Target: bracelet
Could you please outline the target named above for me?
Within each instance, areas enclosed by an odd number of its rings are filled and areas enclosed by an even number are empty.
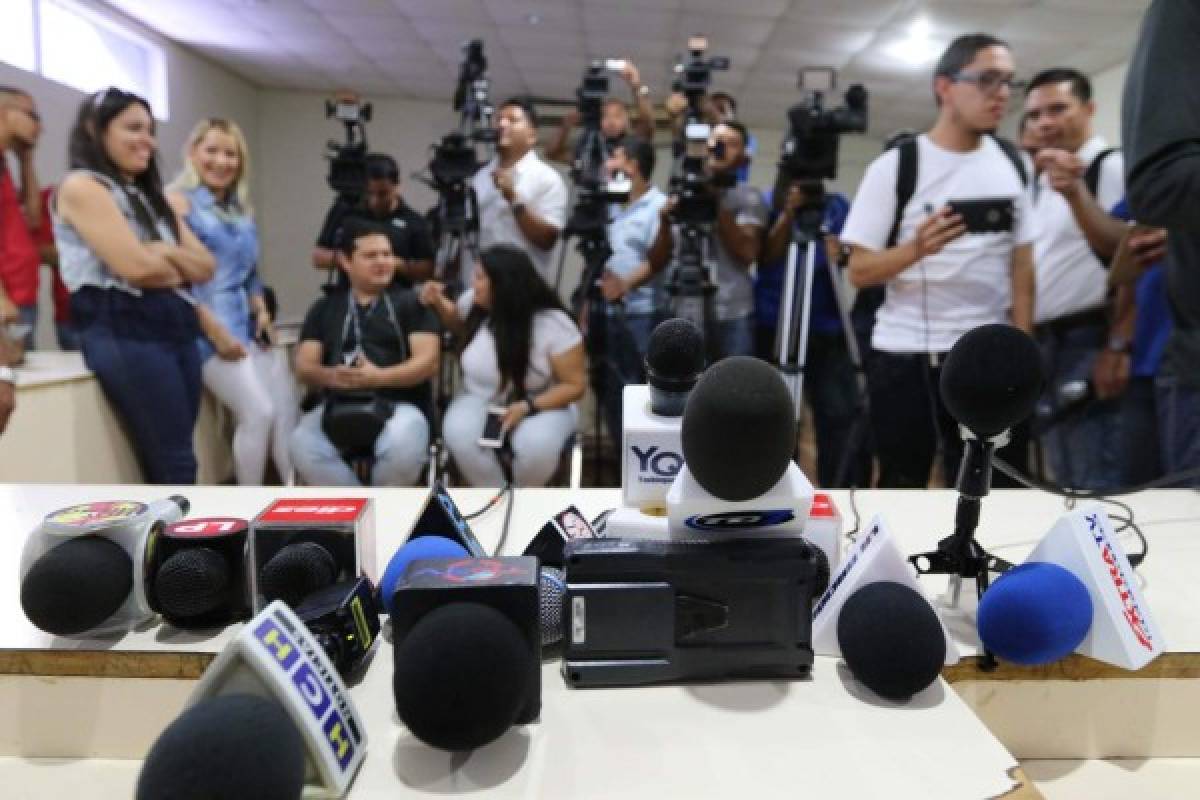
[[[538,409],[534,403],[533,399],[528,395],[524,396],[524,401],[528,408],[528,417],[539,413],[540,409]]]

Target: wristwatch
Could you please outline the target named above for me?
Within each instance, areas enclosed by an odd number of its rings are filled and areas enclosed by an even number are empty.
[[[1114,334],[1109,337],[1106,345],[1106,349],[1116,352],[1125,353],[1130,352],[1132,343],[1130,339],[1126,337]]]
[[[16,374],[14,368],[7,366],[0,366],[0,382],[6,382],[12,384],[16,384]]]

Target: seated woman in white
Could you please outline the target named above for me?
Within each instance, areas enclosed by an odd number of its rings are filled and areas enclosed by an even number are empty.
[[[502,428],[511,447],[513,480],[517,486],[544,486],[555,472],[564,445],[577,428],[578,413],[575,404],[585,391],[585,355],[579,329],[523,251],[510,245],[497,245],[483,252],[473,274],[472,288],[464,293],[456,304],[447,298],[440,283],[425,283],[421,299],[463,343],[460,356],[464,387],[451,403],[443,421],[443,434],[449,451],[464,478],[474,486],[501,486],[505,480],[499,452],[479,444],[489,405],[505,406]]]

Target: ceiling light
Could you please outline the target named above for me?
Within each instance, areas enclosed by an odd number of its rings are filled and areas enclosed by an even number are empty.
[[[895,41],[885,47],[885,53],[889,56],[910,66],[917,67],[931,62],[936,59],[939,54],[939,45],[931,38],[932,27],[928,17],[920,16],[913,21],[909,28],[907,37]]]
[[[526,22],[531,25],[539,25],[542,20],[541,15],[535,12],[529,12],[525,17]]]

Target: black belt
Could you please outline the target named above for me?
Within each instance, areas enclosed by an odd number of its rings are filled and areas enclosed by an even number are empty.
[[[1108,319],[1106,313],[1100,308],[1069,314],[1035,325],[1035,335],[1039,338],[1060,338],[1077,329],[1084,328],[1095,328],[1106,329],[1108,325]]]

